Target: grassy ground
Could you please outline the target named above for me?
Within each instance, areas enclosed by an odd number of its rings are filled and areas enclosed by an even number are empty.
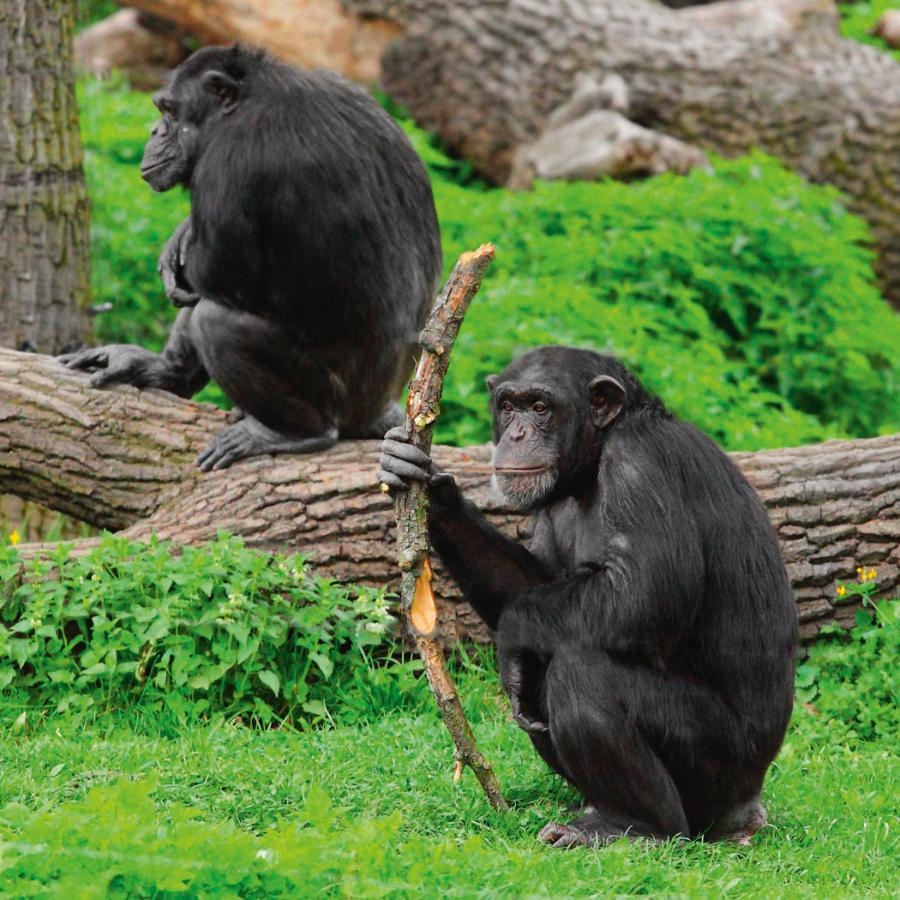
[[[723,845],[618,843],[600,851],[557,852],[539,845],[534,836],[547,819],[565,817],[574,793],[541,765],[524,735],[512,726],[492,673],[478,670],[464,675],[462,689],[483,748],[494,762],[514,810],[507,816],[490,812],[470,774],[453,786],[449,744],[434,714],[389,713],[371,724],[312,731],[254,730],[226,721],[186,722],[163,710],[106,712],[90,722],[11,708],[0,710],[0,833],[7,842],[0,852],[0,895],[22,897],[51,886],[51,896],[368,896],[551,897],[638,894],[782,897],[896,896],[900,888],[897,804],[900,770],[895,746],[886,741],[842,743],[803,708],[767,784],[765,799],[771,822],[749,849]]]

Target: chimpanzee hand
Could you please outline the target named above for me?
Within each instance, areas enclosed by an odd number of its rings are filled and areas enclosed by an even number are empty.
[[[520,653],[510,652],[501,647],[500,671],[501,681],[509,697],[513,719],[519,727],[530,734],[546,733],[550,731],[546,714],[541,714],[532,709],[535,697],[540,695],[540,685],[543,681],[546,667],[533,658],[528,664]]]
[[[130,384],[140,388],[149,387],[165,387],[165,367],[159,355],[143,348],[131,345],[107,345],[102,347],[85,349],[75,353],[61,355],[57,359],[71,369],[93,372],[90,382],[93,387],[100,387],[115,383]]]
[[[428,485],[429,497],[447,506],[457,505],[461,496],[453,475],[439,470],[427,454],[409,443],[405,427],[398,426],[386,432],[379,461],[378,479],[392,490],[408,490],[412,481],[424,482]]]
[[[175,230],[165,245],[158,260],[158,271],[161,277],[166,295],[174,306],[181,308],[197,305],[201,297],[193,291],[187,282],[184,273],[186,259],[187,247],[192,237],[191,219],[187,217]]]

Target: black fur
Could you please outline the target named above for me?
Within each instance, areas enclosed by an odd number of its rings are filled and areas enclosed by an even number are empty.
[[[396,487],[410,477],[430,481],[429,525],[433,544],[479,615],[496,633],[502,677],[516,718],[547,763],[579,789],[586,803],[584,814],[569,825],[548,824],[541,837],[556,846],[601,842],[626,833],[654,838],[707,836],[745,841],[766,819],[758,800],[766,771],[780,747],[791,711],[797,627],[795,605],[774,532],[760,500],[731,460],[699,430],[678,420],[614,358],[560,346],[531,350],[490,381],[495,424],[497,486],[513,501],[531,500],[536,511],[533,538],[528,549],[500,534],[463,498],[449,475],[435,472],[427,459],[414,459],[394,432],[385,440],[381,476]]]
[[[191,191],[191,217],[177,229],[159,261],[167,296],[183,308],[161,355],[132,347],[106,347],[65,358],[69,366],[95,369],[95,384],[120,381],[192,395],[212,377],[247,415],[218,436],[199,459],[204,468],[221,468],[242,457],[269,452],[299,452],[321,449],[340,437],[379,437],[413,363],[416,336],[432,301],[441,264],[438,227],[427,173],[401,129],[367,93],[330,72],[300,70],[274,61],[260,51],[240,47],[200,49],[175,70],[167,86],[154,99],[163,114],[147,145],[141,172],[155,190],[167,190],[179,183]]]

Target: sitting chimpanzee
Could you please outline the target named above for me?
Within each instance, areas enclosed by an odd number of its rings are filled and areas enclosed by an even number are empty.
[[[182,185],[191,191],[191,216],[175,230],[159,261],[166,295],[182,309],[161,355],[135,346],[112,345],[62,357],[70,367],[93,370],[95,386],[118,382],[165,389],[189,398],[213,378],[243,412],[244,418],[218,434],[198,460],[204,469],[226,467],[239,458],[266,453],[314,451],[328,447],[341,437],[379,437],[402,417],[395,401],[413,365],[417,333],[431,304],[441,263],[438,227],[429,180],[405,133],[370,96],[332,73],[302,71],[274,61],[259,51],[239,47],[201,49],[181,65],[154,100],[162,115],[147,144],[142,165],[142,177],[158,192]]]
[[[794,602],[776,538],[760,500],[730,459],[695,427],[677,420],[617,359],[584,350],[548,346],[528,352],[488,382],[494,423],[494,485],[509,504],[536,509],[533,538],[528,549],[496,531],[460,493],[451,475],[437,471],[427,456],[406,442],[402,427],[389,432],[382,447],[380,478],[400,490],[412,479],[428,482],[429,528],[434,546],[476,611],[496,635],[502,680],[515,716],[547,763],[580,791],[586,803],[581,816],[568,825],[549,823],[541,839],[558,847],[600,843],[624,834],[661,839],[679,835],[746,841],[766,820],[759,799],[765,773],[780,747],[791,711],[797,623]]]

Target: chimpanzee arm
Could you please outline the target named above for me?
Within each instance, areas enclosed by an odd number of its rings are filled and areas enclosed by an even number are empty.
[[[200,298],[190,285],[185,274],[188,248],[192,239],[192,226],[190,216],[176,228],[164,247],[160,255],[157,268],[162,281],[165,293],[174,306],[180,308],[194,306],[199,302]]]
[[[190,325],[192,309],[188,308],[179,313],[163,352],[158,354],[135,345],[106,345],[58,357],[68,368],[92,371],[91,384],[96,387],[117,383],[131,384],[140,388],[159,388],[189,399],[208,382],[209,378],[191,338]]]
[[[205,370],[191,336],[190,321],[194,311],[190,308],[185,308],[180,311],[161,356],[164,364],[164,373],[162,377],[169,385],[157,385],[163,388],[184,397],[189,398],[203,388],[209,381],[209,375]]]
[[[704,594],[704,565],[699,537],[688,523],[650,523],[634,534],[615,534],[609,542],[605,554],[593,565],[593,571],[585,570],[569,578],[530,589],[505,611],[500,629],[507,649],[529,648],[540,655],[550,657],[562,643],[584,644],[663,665],[696,619]]]
[[[429,502],[428,526],[433,545],[473,608],[490,628],[495,628],[502,609],[508,602],[534,586],[549,580],[552,576],[548,568],[521,544],[505,536],[488,522],[474,504],[465,499],[452,476],[439,470],[425,453],[409,443],[403,427],[388,430],[383,443],[378,478],[395,490],[407,489],[411,480],[428,484]]]
[[[451,475],[441,474],[432,479],[429,491],[430,502],[428,520],[430,536],[435,549],[462,590],[465,597],[488,627],[495,629],[501,613],[508,603],[531,588],[549,581],[552,576],[542,562],[520,543],[507,537],[489,523],[475,505],[463,497]]]

